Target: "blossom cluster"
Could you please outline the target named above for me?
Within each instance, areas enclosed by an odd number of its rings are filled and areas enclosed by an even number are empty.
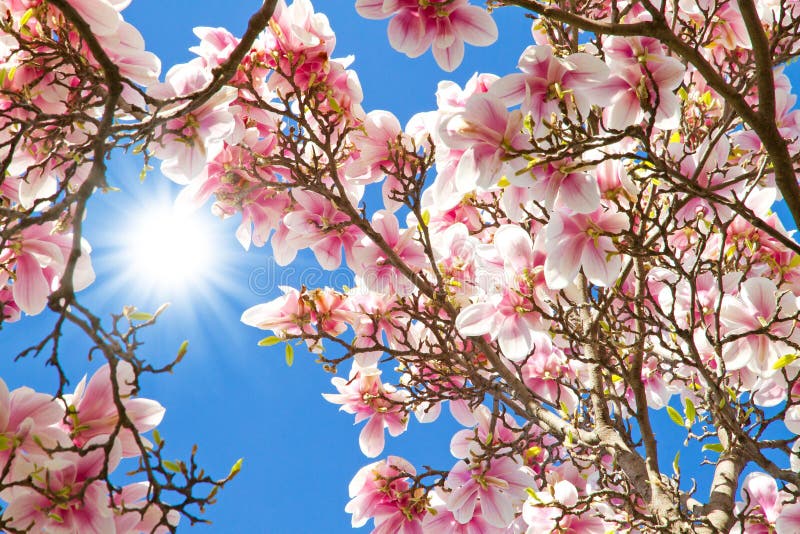
[[[539,20],[513,74],[476,74],[464,86],[442,81],[437,92],[438,110],[414,115],[405,127],[387,110],[355,115],[333,92],[313,104],[300,84],[286,108],[308,107],[308,118],[287,113],[277,120],[277,153],[250,151],[275,162],[298,157],[256,191],[270,198],[270,216],[261,218],[260,243],[273,230],[272,244],[282,263],[293,258],[297,249],[310,248],[323,268],[336,269],[343,260],[356,276],[355,288],[283,289],[285,295],[245,311],[244,323],[273,332],[277,340],[301,339],[333,369],[352,358],[349,377],[332,379],[337,392],[324,397],[365,423],[359,441],[363,453],[372,458],[384,450],[386,428],[392,436],[407,431],[413,413],[420,422],[434,422],[445,402],[472,438],[454,437],[457,463],[443,474],[419,473],[405,460],[393,456],[363,468],[351,484],[353,525],[375,519],[375,532],[554,530],[601,532],[631,523],[645,504],[633,498],[627,508],[601,495],[626,493],[625,482],[613,475],[614,456],[590,462],[591,449],[510,402],[506,407],[528,422],[486,411],[485,398],[500,376],[500,390],[520,400],[528,394],[549,412],[577,422],[575,432],[594,428],[590,399],[599,379],[611,418],[621,421],[648,410],[684,408],[687,431],[699,420],[718,426],[719,405],[747,405],[757,412],[783,405],[785,423],[765,415],[752,424],[798,431],[792,389],[798,378],[797,246],[771,209],[779,196],[765,147],[751,124],[721,115],[726,101],[693,62],[679,56],[658,38],[610,36],[567,44],[552,27]],[[448,41],[459,58],[460,40],[480,43],[493,33],[493,24],[476,15],[471,26],[456,26],[462,4],[356,3],[365,18],[393,18],[388,29],[392,46],[413,57],[422,53],[431,39],[437,61],[447,70],[454,66],[442,48]],[[702,53],[706,62],[742,62],[753,54],[750,38],[737,19],[715,18]],[[791,105],[780,104],[774,118],[787,140],[800,136]],[[358,208],[369,185],[380,183],[383,208],[368,216]],[[787,76],[779,69],[772,72],[776,102],[795,102]],[[701,3],[671,13],[692,29],[708,11]],[[625,24],[652,21],[654,14],[637,4],[626,7]],[[347,336],[346,356],[325,358],[323,344]],[[385,382],[382,357],[397,364],[402,378],[395,383]],[[775,13],[760,5],[766,28]],[[760,95],[750,90],[741,100],[755,104]],[[791,520],[783,517],[776,528],[787,533]],[[750,505],[735,512],[748,517],[758,509]],[[436,31],[452,31],[453,41],[441,40]],[[500,426],[508,426],[507,446],[498,435]]]
[[[96,81],[100,63],[79,33],[66,24],[62,13],[47,2],[2,1],[0,5],[4,17],[0,24],[0,110],[0,152],[4,177],[0,186],[0,204],[5,209],[0,220],[0,317],[3,321],[17,321],[21,312],[35,316],[46,307],[49,295],[60,288],[67,265],[71,263],[71,287],[77,292],[93,282],[95,277],[90,258],[91,247],[85,239],[74,237],[70,223],[75,214],[73,201],[90,175],[93,164],[93,140],[98,131],[108,87]],[[85,20],[102,50],[116,66],[123,80],[119,108],[114,114],[120,119],[147,108],[140,90],[157,82],[161,66],[158,58],[146,50],[140,31],[123,19],[121,12],[129,2],[111,2],[104,0],[77,0],[67,3]],[[20,217],[30,217],[27,225],[20,222]],[[64,47],[71,51],[65,58]]]
[[[780,66],[800,54],[794,1],[579,2],[569,8],[520,1],[537,16],[513,74],[476,73],[463,85],[441,81],[436,93],[437,109],[417,114],[404,125],[387,110],[364,111],[362,88],[351,57],[334,58],[336,38],[327,18],[306,0],[276,1],[270,19],[226,81],[218,77],[242,41],[223,28],[196,28],[195,59],[173,67],[158,81],[159,64],[119,13],[126,2],[82,0],[69,3],[95,35],[95,48],[60,25],[60,12],[45,3],[25,10],[10,2],[3,28],[7,108],[0,147],[8,154],[2,204],[31,215],[80,193],[97,166],[94,140],[109,137],[159,160],[162,174],[184,187],[177,202],[194,208],[213,198],[212,212],[222,217],[241,216],[236,236],[243,247],[271,245],[277,263],[287,266],[305,248],[328,271],[345,265],[355,274],[352,288],[282,288],[283,295],[244,311],[242,322],[273,333],[262,344],[287,343],[287,362],[301,343],[332,372],[350,366],[323,397],[362,424],[359,447],[371,459],[383,454],[387,438],[407,432],[413,420],[432,424],[446,406],[462,428],[452,438],[453,467],[420,471],[396,455],[361,468],[351,484],[348,510],[356,527],[373,520],[376,532],[656,531],[666,523],[685,533],[695,528],[798,531],[798,478],[761,449],[774,448],[796,464],[800,421],[799,246],[772,209],[783,196],[798,222],[796,165],[800,124],[790,81]],[[62,219],[7,224],[0,245],[2,318],[41,312],[69,270],[74,291],[92,282],[88,245],[64,229],[76,226],[68,209]],[[499,33],[489,13],[465,1],[357,0],[355,9],[367,19],[389,19],[389,43],[412,58],[431,50],[441,68],[453,71],[462,61],[465,43],[488,46]],[[653,414],[662,411],[702,453],[719,454],[712,488],[742,480],[742,501],[720,515],[709,499],[683,485],[677,456],[671,476],[659,472],[664,446],[653,429]],[[54,31],[83,58],[48,68],[22,41]],[[80,407],[55,414],[42,418],[42,435],[79,417],[67,435],[77,447],[96,446],[103,433],[80,419]],[[112,137],[104,106],[108,80],[97,80],[97,46],[118,66],[123,80],[114,114],[119,134]],[[112,431],[102,470],[130,449],[130,426]],[[150,428],[156,410],[151,403],[137,432]],[[749,461],[770,472],[744,475]],[[18,469],[37,460],[35,446]],[[98,492],[92,502],[108,504],[108,493]],[[766,445],[759,440],[777,433],[782,437]],[[11,504],[29,511],[54,508]]]
[[[104,365],[87,381],[84,376],[72,394],[55,397],[23,386],[10,392],[4,381],[0,379],[0,485],[0,499],[7,503],[0,520],[6,528],[40,532],[135,533],[166,532],[177,523],[179,516],[171,510],[165,518],[160,509],[149,501],[149,484],[145,482],[132,483],[120,488],[110,486],[107,480],[123,458],[135,458],[142,454],[142,443],[148,443],[140,434],[154,429],[162,420],[165,410],[157,401],[133,396],[135,390],[133,369],[126,361],[116,364],[116,377],[112,379],[110,365]],[[118,388],[122,399],[120,409],[114,403],[113,388]]]

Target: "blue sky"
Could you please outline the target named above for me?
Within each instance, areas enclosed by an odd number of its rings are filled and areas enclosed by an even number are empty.
[[[208,239],[215,244],[215,272],[206,281],[154,290],[144,274],[130,274],[129,235],[154,206],[169,203],[179,189],[154,170],[142,184],[138,179],[141,161],[120,154],[110,163],[109,182],[122,191],[96,195],[91,204],[85,232],[94,249],[93,262],[99,278],[80,297],[98,313],[106,316],[131,303],[148,312],[168,301],[172,304],[157,325],[147,333],[141,354],[162,362],[174,355],[183,340],[189,340],[189,353],[173,375],[145,379],[142,396],[159,400],[168,410],[160,429],[171,457],[186,458],[193,443],[200,445],[199,460],[209,471],[222,477],[239,457],[246,459],[241,473],[204,516],[213,522],[212,527],[196,527],[195,532],[246,532],[284,534],[351,532],[349,515],[344,513],[348,482],[360,467],[370,462],[358,449],[359,427],[352,427],[352,416],[337,413],[337,407],[322,400],[321,393],[334,391],[328,376],[307,353],[298,351],[293,368],[285,366],[282,346],[258,348],[256,342],[267,334],[242,325],[238,319],[245,308],[279,296],[278,284],[298,286],[321,273],[313,269],[313,256],[302,255],[291,269],[281,269],[272,262],[269,248],[242,250],[233,235],[239,219],[220,221],[211,216],[206,205],[197,215],[208,230]],[[404,124],[413,113],[434,108],[437,81],[448,78],[462,85],[474,72],[492,72],[500,75],[513,71],[519,54],[531,42],[530,25],[519,10],[504,9],[494,13],[500,29],[499,43],[486,49],[467,47],[465,62],[455,73],[439,71],[430,53],[413,61],[389,48],[385,22],[359,19],[352,2],[316,1],[316,10],[326,12],[337,35],[337,56],[356,55],[354,64],[365,92],[364,109],[388,109]],[[172,65],[192,58],[187,49],[198,41],[191,31],[194,26],[223,26],[240,36],[259,1],[222,2],[206,0],[135,0],[123,14],[145,37],[147,47],[163,60],[162,74]],[[46,392],[55,390],[55,372],[44,367],[44,360],[9,363],[15,353],[46,334],[54,317],[44,314],[4,327],[0,334],[3,357],[1,374],[12,388],[26,384]],[[422,426],[413,421],[406,435],[388,440],[384,454],[399,454],[418,464],[448,469],[455,463],[449,453],[449,440],[457,427],[446,414],[434,425]],[[101,362],[87,360],[87,344],[80,334],[68,331],[61,357],[76,382],[84,373],[92,373]],[[674,430],[663,411],[657,420],[666,435]],[[327,273],[317,285],[335,284]],[[673,457],[666,454],[661,463],[668,467]]]
[[[160,401],[168,410],[159,430],[166,440],[170,458],[186,458],[193,443],[199,444],[199,461],[212,474],[223,476],[238,458],[245,457],[242,472],[204,516],[213,522],[212,527],[195,527],[192,532],[293,534],[351,532],[350,517],[343,509],[348,500],[347,485],[357,469],[373,461],[363,456],[358,447],[359,427],[352,427],[352,418],[321,398],[321,392],[335,392],[329,378],[307,353],[298,351],[292,368],[285,366],[282,346],[258,348],[256,342],[267,334],[243,325],[238,320],[244,309],[279,296],[278,284],[298,286],[321,273],[313,268],[313,256],[301,255],[291,269],[283,270],[272,262],[269,248],[243,250],[233,236],[239,217],[224,222],[212,217],[206,205],[198,214],[216,248],[215,274],[205,282],[154,290],[146,275],[130,274],[130,234],[154,206],[168,204],[179,189],[154,170],[142,184],[138,179],[141,161],[119,154],[110,162],[109,182],[122,191],[96,195],[90,203],[85,235],[92,245],[97,281],[79,297],[97,313],[107,317],[129,303],[149,312],[168,300],[172,304],[157,325],[148,332],[140,355],[166,362],[189,339],[189,353],[173,375],[144,379],[142,395]],[[337,35],[337,57],[355,54],[355,68],[364,89],[364,109],[388,109],[404,123],[416,112],[434,109],[437,81],[447,78],[462,84],[475,72],[511,73],[522,50],[531,42],[529,27],[519,11],[501,10],[496,16],[502,33],[497,45],[483,50],[468,46],[465,61],[453,74],[439,70],[430,54],[412,61],[388,47],[385,21],[367,21],[357,16],[353,2],[321,1],[314,8],[327,14]],[[162,59],[162,75],[171,65],[192,59],[188,48],[198,42],[191,29],[196,26],[222,26],[240,36],[259,1],[224,2],[207,0],[135,0],[122,15],[142,32],[148,48]],[[54,318],[46,313],[5,326],[0,334],[3,358],[0,374],[12,389],[25,384],[42,391],[54,391],[57,384],[54,370],[44,367],[44,358],[10,364],[16,352],[47,334]],[[447,414],[434,425],[411,424],[406,435],[388,440],[384,454],[402,455],[414,463],[449,469],[455,461],[449,454],[449,439],[458,428]],[[75,384],[84,374],[91,374],[102,362],[87,360],[88,344],[78,332],[67,331],[61,356]],[[327,274],[318,285],[331,284]]]

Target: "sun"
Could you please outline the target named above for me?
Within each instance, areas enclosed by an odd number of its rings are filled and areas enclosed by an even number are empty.
[[[130,274],[155,290],[166,291],[199,284],[209,277],[213,268],[212,239],[213,234],[202,219],[192,213],[179,212],[171,206],[159,206],[146,210],[134,217],[129,227],[127,237]]]
[[[218,308],[243,293],[241,281],[248,277],[247,267],[242,267],[243,253],[233,234],[238,221],[233,218],[221,218],[211,213],[207,206],[197,206],[175,201],[181,190],[165,180],[151,180],[125,190],[115,189],[100,197],[91,207],[90,216],[99,221],[85,237],[93,247],[92,258],[97,276],[94,292],[104,302],[121,302],[151,311],[165,303],[171,303],[171,314],[180,313],[182,317],[196,314],[206,309]]]

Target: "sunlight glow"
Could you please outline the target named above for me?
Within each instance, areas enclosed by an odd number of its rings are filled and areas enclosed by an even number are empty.
[[[209,277],[214,269],[211,238],[213,234],[199,218],[191,214],[179,213],[168,207],[158,207],[151,210],[146,210],[134,217],[130,225],[127,237],[130,275],[151,289],[172,291],[200,284]]]

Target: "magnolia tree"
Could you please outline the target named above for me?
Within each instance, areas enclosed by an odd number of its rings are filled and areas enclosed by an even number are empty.
[[[122,14],[126,0],[1,0],[0,187],[0,321],[16,321],[50,308],[56,320],[51,334],[22,355],[45,354],[62,379],[56,393],[0,387],[0,526],[7,532],[163,532],[194,521],[239,468],[214,479],[193,460],[168,462],[157,430],[164,408],[138,395],[141,375],[171,371],[187,351],[184,344],[169,364],[158,367],[137,355],[139,332],[158,318],[128,307],[106,321],[82,304],[78,292],[94,280],[89,245],[81,236],[89,197],[105,187],[106,159],[120,148],[141,154],[184,188],[177,201],[241,219],[236,236],[244,247],[269,245],[282,266],[309,248],[324,270],[346,265],[356,275],[353,288],[284,287],[282,296],[244,311],[242,322],[272,332],[260,345],[286,344],[287,360],[302,343],[334,377],[325,398],[363,424],[358,445],[370,462],[349,483],[353,527],[372,521],[378,533],[631,532],[799,532],[800,523],[800,329],[800,247],[771,209],[783,201],[796,227],[800,219],[800,190],[797,179],[800,116],[783,66],[800,54],[800,5],[792,0],[567,1],[501,0],[487,7],[520,6],[533,23],[530,43],[520,43],[518,70],[439,84],[436,110],[416,114],[404,128],[389,111],[363,111],[361,86],[348,60],[334,59],[335,33],[307,0],[263,2],[240,39],[221,28],[197,28],[196,58],[159,76],[160,63]],[[462,60],[466,45],[489,46],[499,33],[489,12],[464,0],[357,0],[355,8],[366,19],[387,19],[390,45],[413,58],[431,51],[441,69],[451,72]],[[411,424],[435,423],[444,405],[463,428],[451,440],[452,464],[432,468],[382,454],[387,431],[397,437]],[[60,364],[62,329],[70,323],[82,330],[107,364],[73,390]],[[702,490],[680,468],[678,451],[696,446],[711,471]],[[683,444],[656,439],[655,421],[670,421]],[[114,470],[124,457],[137,459],[127,477]]]

